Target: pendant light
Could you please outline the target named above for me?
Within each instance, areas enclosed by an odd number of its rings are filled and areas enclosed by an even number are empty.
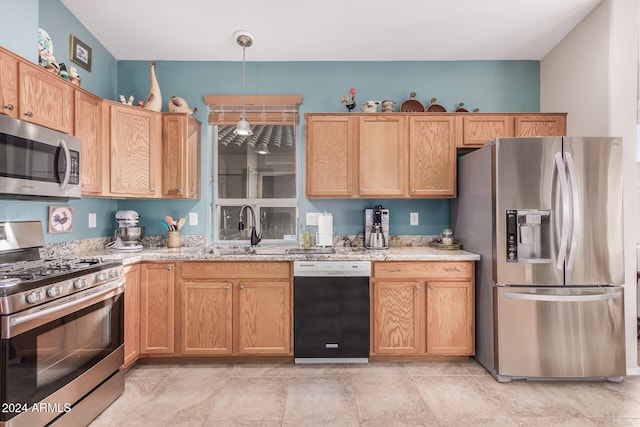
[[[234,134],[247,136],[253,134],[249,123],[246,119],[245,104],[244,100],[245,94],[245,52],[246,48],[252,46],[255,38],[252,34],[246,31],[241,30],[234,33],[234,38],[237,44],[242,47],[243,51],[242,85],[242,110],[240,119],[237,123]]]

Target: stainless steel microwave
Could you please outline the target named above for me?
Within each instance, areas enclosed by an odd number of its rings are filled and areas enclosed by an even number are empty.
[[[0,115],[0,199],[25,199],[29,200],[46,199],[68,200],[81,197],[80,168],[81,140],[76,137],[3,115]]]

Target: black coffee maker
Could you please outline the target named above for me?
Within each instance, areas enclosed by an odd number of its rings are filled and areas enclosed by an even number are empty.
[[[364,235],[365,233],[364,244],[365,248],[372,249],[388,249],[389,233],[389,210],[384,208],[380,205],[376,205],[373,209],[365,209],[364,214],[365,226]]]

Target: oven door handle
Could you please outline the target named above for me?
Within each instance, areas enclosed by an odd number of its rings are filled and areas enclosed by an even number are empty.
[[[3,319],[2,328],[2,339],[8,339],[27,331],[43,325],[64,316],[80,310],[119,294],[124,291],[125,278],[121,278],[114,282],[109,282],[110,286],[106,288],[79,298],[74,298],[70,297],[68,301],[52,307],[32,312],[19,313],[15,315],[9,316]]]

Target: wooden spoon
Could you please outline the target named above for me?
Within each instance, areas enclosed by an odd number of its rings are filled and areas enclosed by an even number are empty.
[[[181,231],[181,229],[184,225],[186,221],[185,222],[185,218],[180,218],[178,221],[177,226],[179,231],[180,229]]]

